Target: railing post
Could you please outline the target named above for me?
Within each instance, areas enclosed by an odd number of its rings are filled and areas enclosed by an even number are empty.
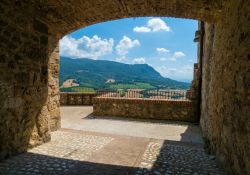
[[[66,95],[66,104],[69,105],[69,97],[67,92]]]
[[[84,96],[83,98],[84,94],[82,92],[81,97],[81,104],[83,105],[84,102],[83,101]]]

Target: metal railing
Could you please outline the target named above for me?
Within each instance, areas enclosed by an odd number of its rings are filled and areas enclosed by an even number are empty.
[[[109,89],[106,89],[102,90],[96,90],[77,92],[61,92],[60,95],[60,103],[63,105],[90,105],[93,103],[93,99],[94,97],[107,98],[114,98],[133,99],[137,98],[142,99],[166,100],[172,100],[176,101],[181,100],[181,101],[186,100],[190,100],[194,98],[194,95],[192,91],[188,90],[176,90],[148,89],[130,89],[124,90],[126,89],[113,90]]]
[[[102,97],[111,98],[109,97],[116,98],[138,98],[157,99],[176,100],[187,100],[192,99],[194,95],[193,94],[191,91],[187,90],[163,90],[155,89],[151,90],[147,89],[131,89],[123,90],[125,89],[115,90],[108,90],[104,89],[106,90],[97,90],[96,93],[96,97]]]

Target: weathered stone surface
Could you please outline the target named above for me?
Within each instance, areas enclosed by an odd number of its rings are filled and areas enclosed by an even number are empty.
[[[250,42],[249,38],[250,34],[250,24],[249,22],[250,16],[249,12],[250,8],[250,1],[239,0],[226,3],[220,21],[214,24],[205,23],[205,30],[203,76],[202,97],[201,109],[202,107],[201,125],[205,137],[209,142],[210,150],[216,152],[217,158],[231,174],[250,174],[250,95],[249,91],[250,87],[250,65],[249,50]]]
[[[122,1],[118,0],[97,0],[93,1],[89,0],[85,1],[75,0],[70,0],[66,2],[60,2],[52,0],[48,2],[41,5],[39,10],[46,13],[47,15],[45,20],[49,23],[54,31],[62,36],[79,28],[100,22],[130,17],[151,16],[166,16],[186,18],[190,18],[208,21],[216,21],[221,14],[222,2],[221,0],[216,1],[198,0],[184,0],[186,1],[178,0],[156,0],[145,1],[141,0],[137,1],[131,0]]]
[[[193,102],[189,101],[170,101],[166,100],[144,99],[135,99],[113,98],[107,98],[97,97],[93,99],[93,115],[98,116],[104,116],[127,117],[134,118],[157,119],[162,119],[182,121],[197,122],[197,118],[194,114],[194,106]]]
[[[61,127],[60,116],[60,108],[59,110],[60,104],[59,85],[59,47],[57,43],[59,41],[55,40],[50,41],[53,45],[49,47],[51,48],[50,53],[48,73],[48,80],[49,82],[48,87],[49,85],[48,93],[47,106],[49,114],[50,119],[49,122],[50,130],[53,131],[54,131],[60,128]],[[56,45],[56,47],[55,48],[52,46]]]
[[[58,111],[52,114],[59,116],[59,96],[56,100],[50,100],[51,92],[48,88],[51,81],[48,77],[51,77],[50,72],[50,61],[58,57],[58,55],[51,58],[52,53],[58,42],[58,38],[54,43],[50,38],[56,38],[48,36],[49,25],[39,19],[37,13],[32,5],[26,2],[16,1],[1,1],[0,6],[1,12],[0,17],[1,21],[0,32],[0,36],[1,40],[0,45],[1,50],[0,77],[0,139],[0,160],[9,156],[26,151],[28,147],[32,147],[41,144],[50,140],[50,131],[54,129],[49,127],[50,119],[55,116],[50,116],[50,105],[58,102],[54,109]],[[56,82],[53,86],[57,87],[58,77],[56,74]],[[49,103],[50,101],[54,101],[54,103]],[[52,95],[57,96],[56,93]]]
[[[61,92],[60,95],[60,104],[63,105],[93,105],[93,98],[97,95],[94,93],[79,93],[75,92],[71,93],[72,92],[68,93],[69,92],[65,93]]]

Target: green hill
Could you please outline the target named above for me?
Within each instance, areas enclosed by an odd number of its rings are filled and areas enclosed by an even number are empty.
[[[183,89],[188,89],[190,85],[189,83],[180,82],[167,78],[162,77],[157,71],[150,66],[146,64],[134,64],[136,65],[129,64],[125,64],[111,61],[101,60],[94,60],[85,58],[83,59],[74,59],[63,57],[60,58],[60,88],[66,80],[71,79],[75,79],[75,82],[82,87],[99,89],[108,88],[123,88],[127,89],[131,88],[140,88],[144,89],[155,88],[160,88]],[[70,88],[61,88],[61,91],[70,91]]]

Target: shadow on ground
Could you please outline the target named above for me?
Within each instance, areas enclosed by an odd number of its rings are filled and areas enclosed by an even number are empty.
[[[117,117],[107,116],[96,116],[92,114],[94,113],[90,113],[90,114],[81,118],[84,120],[104,120],[121,121],[128,121],[142,123],[148,123],[163,124],[180,125],[198,125],[198,123],[194,123],[178,121],[170,120],[151,119],[142,119],[144,118],[138,119],[126,117],[127,118],[123,117],[115,116]]]
[[[10,159],[9,159],[4,162],[0,164],[1,165],[0,170],[0,175],[14,175],[19,174],[24,175],[28,174],[47,175],[84,175],[82,174],[91,175],[123,175],[134,174],[138,168],[130,167],[113,165],[97,163],[85,161],[81,161],[63,158],[54,157],[50,156],[31,153],[26,153]],[[8,167],[4,167],[4,169],[2,164],[9,165]],[[17,167],[14,165],[18,163]]]
[[[82,174],[91,175],[160,175],[183,174],[187,175],[202,174],[224,174],[219,169],[214,160],[209,157],[199,145],[189,144],[173,141],[169,141],[165,140],[163,143],[159,142],[150,142],[137,164],[130,166],[116,165],[86,161],[82,161],[59,157],[55,157],[46,155],[30,153],[25,153],[7,160],[1,163],[0,164],[0,175],[14,175],[18,174],[23,175],[29,174],[38,175],[84,175]]]

